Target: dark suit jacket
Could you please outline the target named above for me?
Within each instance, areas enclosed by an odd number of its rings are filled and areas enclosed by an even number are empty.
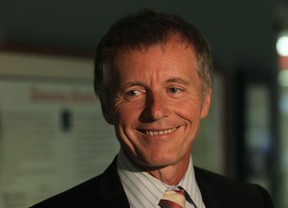
[[[67,191],[55,196],[32,207],[33,208],[95,208],[99,207],[104,208],[129,208],[129,204],[117,172],[116,161],[115,159],[104,173]],[[202,195],[203,200],[207,208],[273,208],[269,194],[264,189],[259,186],[235,181],[211,172],[199,168],[195,168],[195,176]]]

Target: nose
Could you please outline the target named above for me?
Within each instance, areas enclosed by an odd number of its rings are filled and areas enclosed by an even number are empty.
[[[142,119],[143,119],[147,122],[156,121],[168,116],[169,114],[169,109],[167,101],[164,96],[164,95],[153,93],[155,94],[149,93],[148,92],[146,99],[145,108],[143,112],[142,113]]]

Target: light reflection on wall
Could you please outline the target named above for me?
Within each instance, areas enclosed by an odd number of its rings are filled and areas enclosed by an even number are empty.
[[[278,82],[281,87],[288,87],[288,67],[287,70],[281,70],[278,75]]]
[[[279,114],[280,124],[279,128],[280,132],[280,141],[281,169],[281,173],[283,180],[281,190],[283,203],[282,201],[282,207],[288,207],[288,200],[286,196],[288,192],[288,127],[287,129],[288,123],[288,31],[283,31],[279,36],[277,41],[276,48],[278,53],[279,67],[278,79],[279,91]]]
[[[288,56],[288,31],[284,31],[286,32],[282,32],[279,37],[277,41],[276,46],[277,51],[280,56]]]

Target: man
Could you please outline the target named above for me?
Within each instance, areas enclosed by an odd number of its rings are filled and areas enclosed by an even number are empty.
[[[208,114],[210,103],[212,80],[212,67],[209,46],[202,34],[193,26],[180,17],[151,11],[143,11],[125,17],[114,24],[98,45],[95,61],[95,76],[94,89],[100,100],[103,114],[107,122],[115,127],[116,135],[121,145],[121,150],[113,162],[103,174],[34,206],[34,208],[79,207],[91,208],[96,207],[149,207],[165,207],[162,202],[176,203],[176,207],[213,208],[252,208],[273,207],[267,192],[259,186],[233,181],[225,177],[194,167],[191,155],[194,140],[197,134],[200,124],[200,120]],[[172,202],[166,193],[178,194],[176,199]],[[179,206],[182,202],[186,204]]]

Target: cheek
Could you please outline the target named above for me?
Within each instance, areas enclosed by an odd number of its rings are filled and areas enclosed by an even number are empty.
[[[184,119],[192,122],[192,121],[196,120],[200,120],[201,116],[201,104],[200,106],[199,102],[188,102],[182,101],[184,102],[178,103],[180,104],[175,107],[175,112],[177,112],[178,116],[182,117]],[[182,107],[179,107],[180,106]]]

